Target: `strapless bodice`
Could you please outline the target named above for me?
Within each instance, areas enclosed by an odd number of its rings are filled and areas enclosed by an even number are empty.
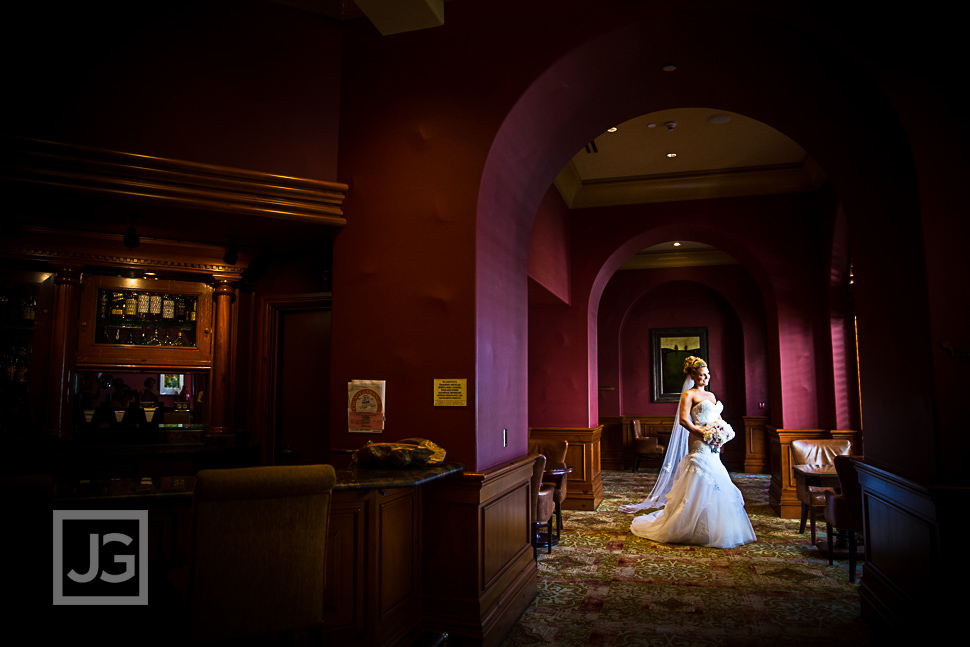
[[[723,410],[723,404],[719,401],[715,403],[705,400],[696,404],[691,410],[691,416],[695,424],[701,426],[715,422],[721,414]]]

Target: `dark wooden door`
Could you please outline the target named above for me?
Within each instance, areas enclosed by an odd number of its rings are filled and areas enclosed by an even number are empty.
[[[329,443],[329,413],[331,314],[329,308],[281,308],[277,310],[275,354],[274,438],[276,445],[275,464],[318,464],[327,462]]]

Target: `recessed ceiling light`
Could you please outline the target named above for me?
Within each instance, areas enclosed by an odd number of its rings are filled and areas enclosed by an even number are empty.
[[[726,123],[731,120],[731,116],[726,114],[715,114],[708,118],[709,123],[717,125]]]
[[[681,246],[681,243],[677,242],[674,242],[673,245],[673,246],[677,247],[675,246]]]
[[[615,127],[611,127],[606,131],[612,133],[617,131],[617,128]]]
[[[672,64],[668,64],[662,67],[663,71],[667,72],[671,72],[677,70],[676,65]]]
[[[651,123],[647,124],[648,128],[654,128],[656,127],[656,123]]]
[[[677,156],[677,153],[673,152],[669,153],[667,155],[668,158],[673,158]]]

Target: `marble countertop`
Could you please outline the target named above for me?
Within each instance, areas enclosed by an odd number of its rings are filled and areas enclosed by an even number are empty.
[[[56,481],[54,496],[55,501],[79,501],[95,499],[112,499],[142,497],[160,498],[179,497],[191,498],[195,482],[195,476],[173,476],[138,479],[127,478]],[[431,466],[413,469],[388,469],[384,470],[349,468],[337,470],[334,491],[380,489],[390,489],[420,485],[445,476],[460,473],[465,469],[460,463],[447,462]]]
[[[390,489],[418,485],[452,474],[456,474],[464,471],[464,466],[450,461],[434,465],[411,469],[374,469],[352,468],[340,469],[336,471],[336,483],[333,491],[348,490],[379,489]]]

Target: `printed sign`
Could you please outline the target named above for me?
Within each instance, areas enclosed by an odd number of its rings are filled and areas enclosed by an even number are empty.
[[[385,380],[354,380],[348,383],[348,421],[350,433],[380,433],[384,430],[385,414]]]
[[[467,406],[467,379],[434,379],[434,406],[438,407],[453,406]]]

